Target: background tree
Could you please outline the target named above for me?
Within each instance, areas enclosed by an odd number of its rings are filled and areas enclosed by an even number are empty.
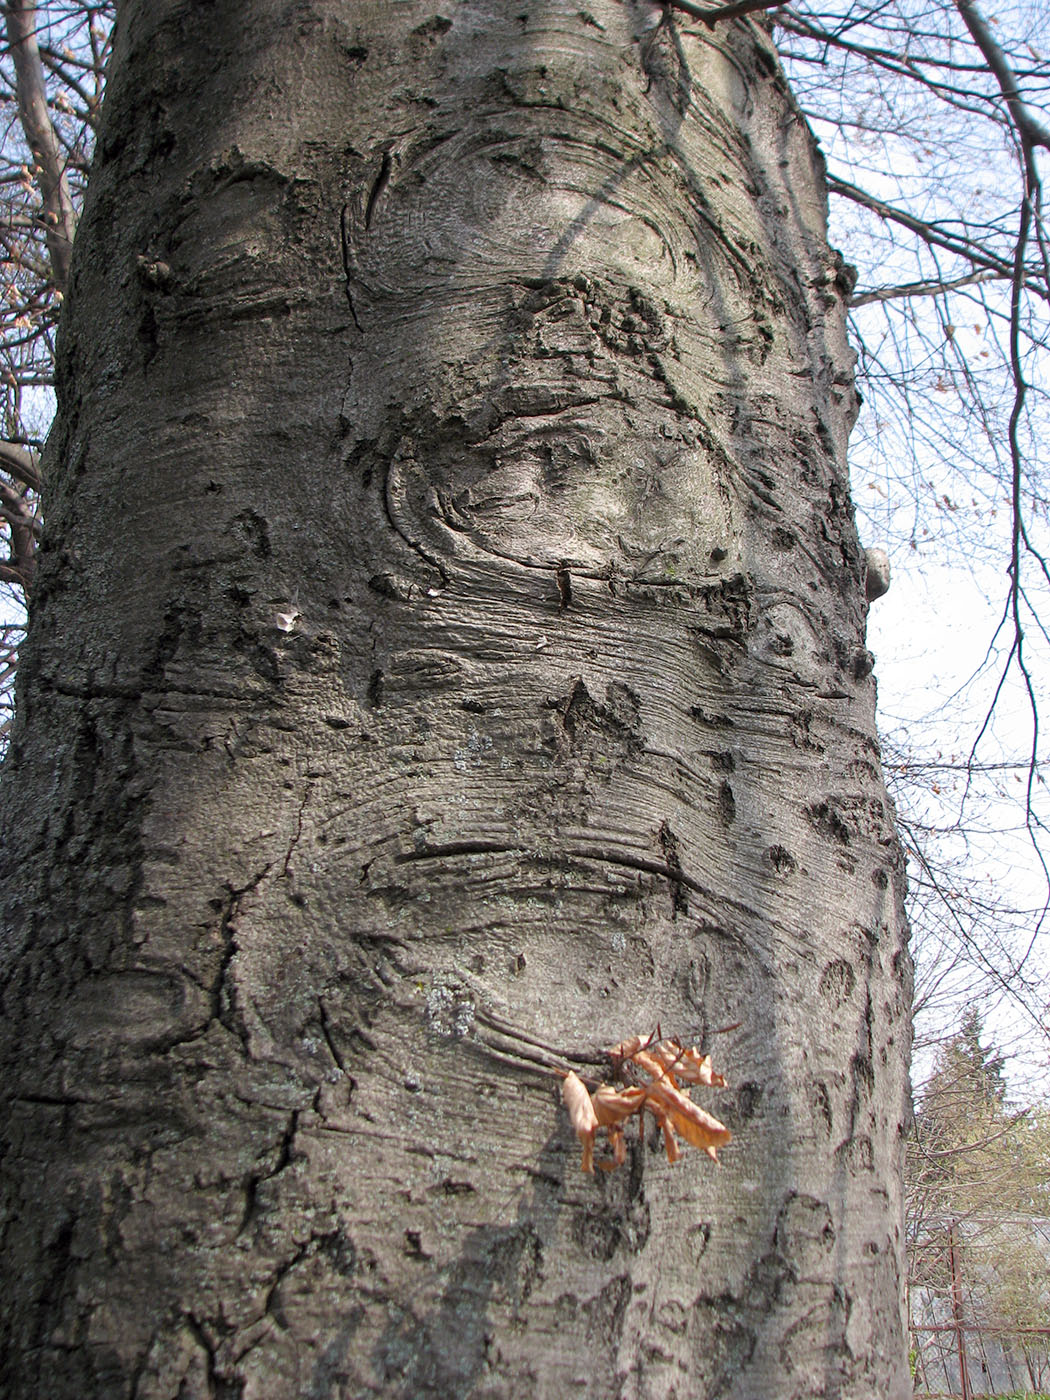
[[[0,111],[4,136],[0,146],[0,264],[3,282],[0,309],[0,547],[6,557],[0,558],[0,745],[5,745],[10,723],[18,648],[23,632],[22,605],[31,590],[40,525],[40,477],[38,454],[53,411],[54,331],[68,279],[70,255],[102,96],[113,4],[49,3],[41,8],[27,0],[14,0],[3,7],[5,44],[0,62]]]
[[[1011,1376],[1010,1390],[1021,1384],[1042,1390],[1047,1371],[1050,1331],[1045,1324],[1050,1298],[1050,1142],[1046,1104],[1017,1109],[1010,1103],[1002,1056],[985,1044],[979,1015],[972,1009],[940,1052],[919,1099],[907,1167],[911,1307],[919,1358],[918,1379],[933,1391],[962,1384],[964,1394],[984,1392],[994,1377],[975,1387],[982,1368]]]

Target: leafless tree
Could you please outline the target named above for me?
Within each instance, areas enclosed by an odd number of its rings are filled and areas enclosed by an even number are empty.
[[[972,624],[985,632],[986,657],[965,693],[920,724],[883,707],[881,726],[890,779],[910,851],[911,907],[920,977],[919,1028],[931,1045],[951,1027],[951,1007],[977,996],[989,1011],[1008,1002],[1028,1037],[1029,1056],[1046,1058],[1047,963],[1040,942],[1046,902],[1044,747],[1039,728],[1048,672],[1046,539],[1047,491],[1039,447],[1049,434],[1047,344],[1050,286],[1039,160],[1045,158],[1050,71],[1037,6],[998,7],[990,23],[971,3],[793,6],[773,11],[789,72],[828,157],[833,234],[860,270],[850,317],[865,405],[850,445],[854,490],[866,533],[889,546],[902,573],[929,563],[948,576],[1004,577],[1001,593]],[[1029,833],[1029,874],[1010,868],[1024,857],[1004,828],[1016,824]],[[916,637],[939,633],[936,611],[914,618]]]
[[[35,3],[31,0],[13,0],[3,6],[4,44],[0,58],[0,254],[2,297],[0,308],[0,584],[0,745],[9,729],[17,651],[22,632],[22,607],[31,592],[40,527],[40,480],[38,454],[53,410],[54,334],[60,307],[68,286],[70,254],[90,158],[103,89],[114,4]]]

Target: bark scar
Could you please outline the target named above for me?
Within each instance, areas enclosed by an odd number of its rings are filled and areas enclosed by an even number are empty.
[[[389,152],[384,152],[379,171],[374,181],[368,196],[365,213],[365,228],[370,229],[378,200],[388,185],[392,164]]]

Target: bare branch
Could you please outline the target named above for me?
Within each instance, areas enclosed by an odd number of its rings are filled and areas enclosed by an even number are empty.
[[[42,487],[42,478],[39,471],[38,455],[30,450],[8,442],[0,442],[0,468],[23,483],[32,490],[39,492]]]
[[[956,0],[957,9],[978,48],[986,60],[999,85],[1017,130],[1028,144],[1050,150],[1050,129],[1034,115],[1029,107],[1022,101],[1014,72],[984,19],[980,14],[972,0]]]
[[[727,21],[761,11],[779,9],[783,0],[740,0],[736,3],[714,7],[697,5],[688,0],[664,0],[668,7],[679,10],[704,22],[709,28],[721,21]]]
[[[936,280],[904,284],[857,293],[850,297],[849,306],[855,308],[873,303],[922,296],[936,296],[971,285],[992,280],[1008,280],[1008,273],[985,270],[948,280]]]
[[[43,204],[46,235],[54,283],[61,293],[67,290],[76,216],[65,173],[65,164],[49,111],[43,68],[36,38],[36,6],[33,0],[10,0],[6,10],[6,28],[15,70],[20,120],[36,165]]]
[[[966,259],[976,266],[992,270],[997,276],[1011,279],[1016,275],[1012,259],[997,256],[984,245],[970,238],[949,232],[940,224],[923,220],[912,214],[874,196],[859,187],[836,176],[829,174],[828,181],[830,191],[869,209],[884,219],[897,223],[916,235],[931,247],[937,247]],[[1035,283],[1025,283],[1046,300],[1050,300],[1050,291]]]

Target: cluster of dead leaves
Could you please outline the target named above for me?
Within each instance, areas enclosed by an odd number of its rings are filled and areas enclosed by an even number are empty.
[[[717,1151],[733,1136],[724,1125],[693,1102],[683,1091],[682,1085],[726,1086],[725,1078],[711,1069],[710,1056],[700,1054],[696,1047],[685,1049],[677,1038],[658,1040],[658,1035],[634,1036],[605,1051],[623,1085],[601,1084],[591,1094],[579,1076],[570,1070],[563,1079],[562,1095],[583,1150],[582,1171],[593,1172],[595,1135],[600,1127],[606,1130],[613,1153],[612,1163],[598,1163],[607,1170],[625,1162],[624,1122],[637,1113],[642,1133],[645,1109],[651,1111],[663,1134],[668,1161],[673,1163],[682,1155],[676,1134],[705,1152],[717,1162]]]

